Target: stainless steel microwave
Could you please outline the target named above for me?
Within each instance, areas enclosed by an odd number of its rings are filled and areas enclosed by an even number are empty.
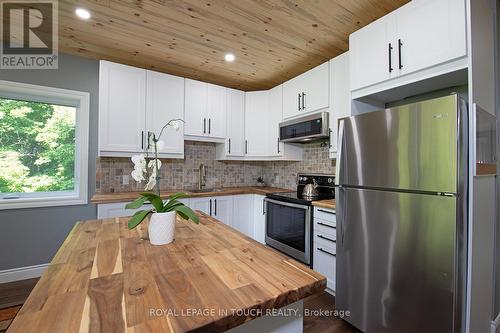
[[[321,112],[279,123],[279,131],[280,141],[285,142],[307,142],[324,139],[328,138],[330,133],[329,128],[329,116],[328,112]]]

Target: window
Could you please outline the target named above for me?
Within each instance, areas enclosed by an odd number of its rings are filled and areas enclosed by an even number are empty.
[[[87,204],[89,100],[88,93],[4,81],[0,81],[0,209],[68,205]]]

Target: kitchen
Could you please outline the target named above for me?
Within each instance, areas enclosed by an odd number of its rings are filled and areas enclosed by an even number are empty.
[[[6,307],[19,314],[9,319],[10,331],[25,331],[38,323],[49,331],[97,328],[96,316],[102,310],[88,286],[137,272],[133,264],[149,268],[143,277],[122,282],[137,291],[148,286],[135,281],[150,281],[155,287],[154,304],[173,309],[200,308],[242,311],[254,307],[269,311],[286,308],[305,313],[314,301],[321,300],[320,307],[351,311],[349,317],[264,316],[211,314],[198,320],[175,317],[148,318],[144,313],[149,297],[122,292],[126,305],[117,302],[113,313],[127,329],[158,331],[219,330],[230,329],[272,331],[272,319],[301,332],[312,326],[365,331],[494,331],[499,328],[498,309],[496,223],[496,120],[489,115],[496,113],[498,67],[496,2],[451,0],[437,2],[418,0],[358,4],[259,2],[244,6],[233,2],[183,3],[103,4],[59,2],[59,69],[50,70],[0,69],[0,97],[6,101],[1,120],[24,126],[19,120],[29,112],[21,108],[8,109],[10,101],[50,102],[56,115],[73,114],[74,142],[70,177],[61,173],[34,176],[15,171],[1,176],[12,189],[1,194],[2,250],[6,254],[0,263],[0,288],[6,299],[26,280],[24,300]],[[187,194],[175,201],[196,212],[200,224],[177,219],[172,244],[153,245],[147,221],[128,231],[125,225],[137,209],[162,214],[152,201],[131,210],[125,208],[147,188],[165,199],[179,191]],[[431,208],[409,194],[437,195],[442,202],[457,200],[456,229],[441,230],[430,221],[438,216],[444,224],[446,209]],[[19,171],[27,159],[3,143],[2,168]],[[50,147],[61,147],[42,129],[61,119],[53,116],[28,139],[38,147],[45,139]],[[431,118],[461,125],[455,129],[436,127],[423,116],[435,99],[440,111]],[[75,308],[66,321],[55,321],[49,304],[64,299],[59,305]],[[157,263],[179,267],[196,294],[181,289],[172,272]],[[437,294],[435,284],[399,284],[403,275],[409,281],[431,279],[434,274],[442,274]],[[50,197],[36,196],[67,182],[74,193],[66,198],[62,190]],[[370,197],[373,191],[396,192],[411,197],[388,202],[386,197]],[[74,251],[85,249],[92,258],[78,258],[81,274],[72,272]],[[379,223],[374,229],[367,221],[391,221],[410,228],[388,238],[398,225]],[[35,171],[51,163],[49,151],[32,163]],[[205,294],[205,282],[192,276],[197,271],[213,282],[213,292]],[[346,249],[359,241],[370,254]],[[412,318],[394,309],[395,303],[413,314]],[[410,207],[412,219],[405,218],[403,202]],[[421,310],[430,297],[436,308]],[[85,287],[60,282],[74,278]],[[440,243],[425,243],[444,232]],[[251,285],[258,300],[246,296]],[[133,254],[133,239],[143,240]],[[277,281],[288,281],[285,288],[276,288]],[[71,300],[65,290],[79,291]],[[417,320],[421,326],[407,326],[406,322]],[[262,29],[252,26],[255,19],[262,23]],[[379,302],[386,311],[372,309]],[[233,299],[225,304],[218,295]],[[428,316],[434,310],[442,319]],[[95,234],[88,244],[80,241]],[[288,35],[287,25],[297,33]],[[401,264],[405,258],[416,264]],[[247,266],[259,273],[251,275]]]

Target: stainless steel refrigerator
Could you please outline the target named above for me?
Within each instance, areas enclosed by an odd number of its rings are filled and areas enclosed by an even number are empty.
[[[364,332],[457,332],[462,330],[465,307],[467,184],[467,104],[460,94],[452,94],[441,97],[343,119],[339,123],[339,148],[337,162],[337,253],[336,308],[349,311],[350,316],[345,319]]]

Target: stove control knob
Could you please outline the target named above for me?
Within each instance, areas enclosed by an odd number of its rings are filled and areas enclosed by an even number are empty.
[[[333,181],[333,179],[332,178],[328,178],[328,183],[332,183]]]

